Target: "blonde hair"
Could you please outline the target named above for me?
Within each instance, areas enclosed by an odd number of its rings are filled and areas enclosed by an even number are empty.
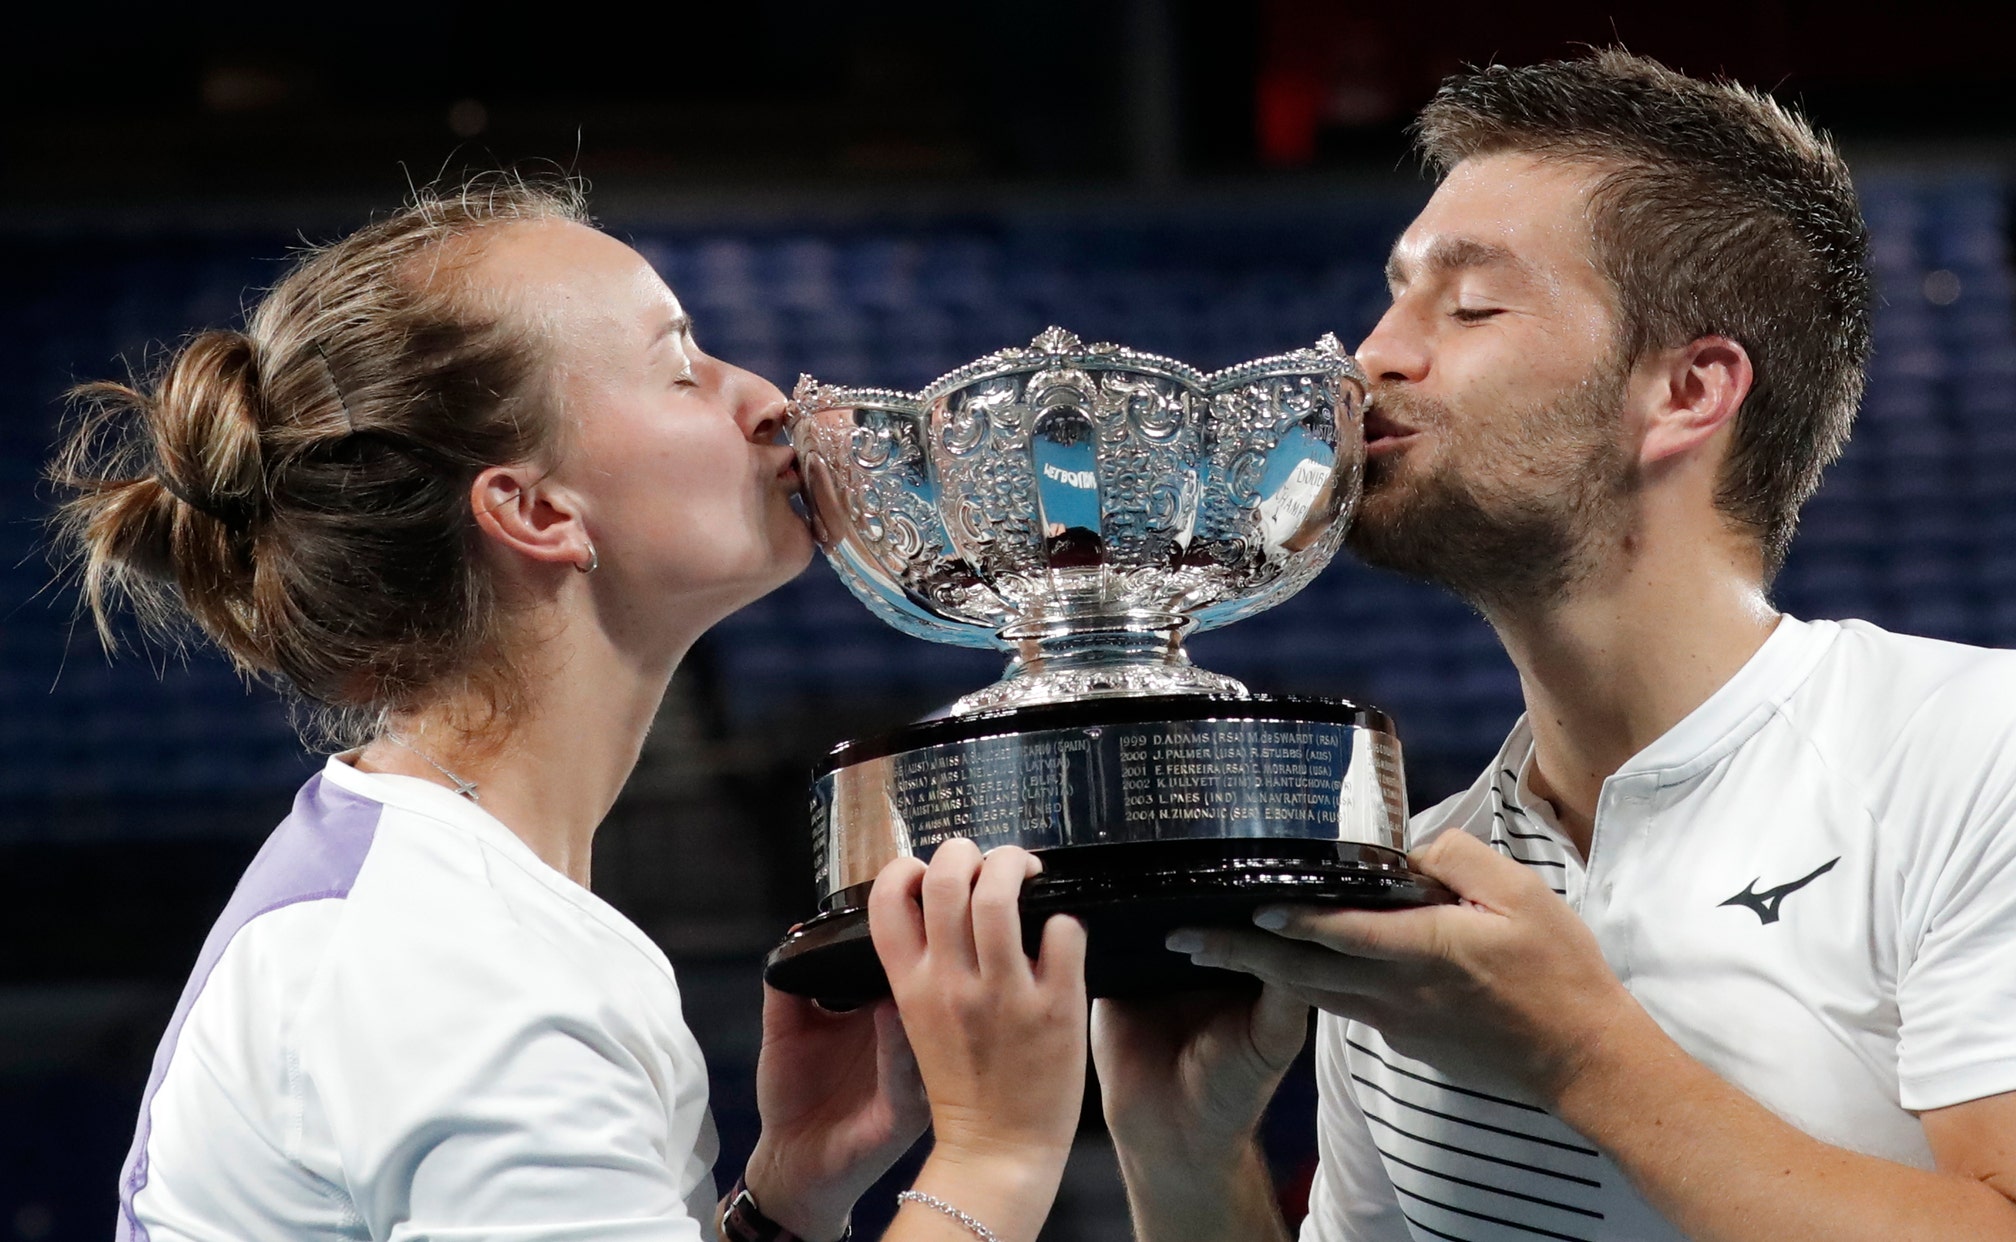
[[[493,582],[477,555],[469,485],[489,465],[541,459],[558,433],[540,392],[542,354],[531,334],[455,278],[475,234],[506,224],[553,219],[587,223],[580,187],[570,181],[534,182],[506,172],[419,193],[403,209],[299,258],[249,315],[245,330],[204,330],[185,341],[144,381],[87,383],[71,391],[78,412],[48,475],[66,495],[53,522],[104,642],[114,646],[113,612],[125,603],[150,633],[175,635],[191,620],[245,674],[298,697],[311,740],[338,746],[364,740],[387,714],[413,709],[453,680],[479,687],[495,709],[509,711],[518,692]]]

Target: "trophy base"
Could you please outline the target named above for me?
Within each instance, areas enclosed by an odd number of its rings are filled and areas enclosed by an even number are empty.
[[[1027,882],[1022,897],[1024,944],[1033,955],[1043,923],[1054,913],[1078,916],[1088,929],[1087,988],[1093,997],[1124,997],[1241,986],[1245,975],[1196,965],[1164,945],[1167,934],[1180,927],[1250,927],[1252,911],[1265,904],[1288,902],[1367,909],[1392,909],[1453,902],[1448,889],[1408,869],[1404,854],[1386,847],[1333,841],[1249,838],[1074,846],[1044,851],[1044,873]],[[869,939],[865,883],[843,892],[834,907],[795,929],[765,959],[764,979],[784,992],[813,997],[828,1008],[851,1008],[889,994],[887,982]]]

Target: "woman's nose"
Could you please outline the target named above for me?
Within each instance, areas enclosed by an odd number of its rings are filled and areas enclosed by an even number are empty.
[[[731,380],[738,420],[747,438],[753,442],[774,443],[784,431],[786,400],[781,391],[768,380],[738,367],[731,367]]]

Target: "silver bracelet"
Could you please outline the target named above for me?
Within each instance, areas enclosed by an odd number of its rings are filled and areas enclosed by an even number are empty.
[[[1000,1242],[998,1236],[980,1221],[949,1203],[929,1194],[912,1190],[903,1190],[896,1197],[899,1202],[907,1201],[920,1203],[950,1216],[984,1242]]]

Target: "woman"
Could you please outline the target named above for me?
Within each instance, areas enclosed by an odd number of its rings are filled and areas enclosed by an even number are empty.
[[[841,1237],[853,1201],[918,1135],[929,1115],[937,1143],[887,1238],[1033,1238],[1053,1197],[1083,1090],[1082,929],[1055,919],[1035,964],[1022,954],[1013,902],[1032,857],[957,843],[889,868],[873,892],[872,917],[896,1001],[845,1016],[770,994],[758,1086],[764,1133],[718,1227],[704,1070],[663,954],[587,888],[593,832],[627,778],[675,666],[707,626],[797,574],[811,545],[788,501],[798,482],[791,452],[775,443],[783,401],[772,385],[701,352],[677,299],[635,251],[590,227],[573,192],[499,178],[433,196],[304,258],[261,300],[244,332],[208,331],[185,343],[147,388],[96,384],[54,476],[71,492],[61,516],[102,632],[122,598],[157,626],[187,615],[243,670],[295,695],[318,732],[351,745],[305,786],[213,929],[157,1055],[121,1188],[120,1237],[572,1238]]]

